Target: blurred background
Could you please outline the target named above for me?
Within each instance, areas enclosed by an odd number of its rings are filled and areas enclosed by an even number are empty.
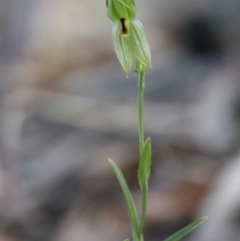
[[[131,73],[127,80],[113,51],[111,36],[112,23],[106,16],[105,1],[83,0],[0,0],[0,7],[0,241],[105,241],[122,240],[131,236],[129,219],[123,196],[115,176],[107,160],[109,156],[118,163],[125,175],[138,206],[140,206],[140,195],[136,175],[138,160],[137,114],[137,76]],[[137,0],[138,18],[143,22],[151,45],[153,70],[147,70],[145,113],[146,136],[151,136],[153,144],[153,163],[145,231],[145,238],[149,241],[161,240],[198,217],[208,215],[210,219],[185,240],[192,241],[240,241],[240,156],[239,151],[240,129],[240,1],[233,0]]]

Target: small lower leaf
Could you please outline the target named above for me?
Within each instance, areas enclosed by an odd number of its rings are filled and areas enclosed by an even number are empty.
[[[203,217],[199,219],[182,229],[174,234],[168,238],[163,241],[179,241],[183,238],[188,234],[191,232],[200,225],[207,220],[207,217]]]
[[[138,178],[139,184],[142,190],[143,185],[147,185],[148,179],[150,174],[151,162],[151,140],[149,137],[145,142],[143,148],[142,154],[141,154],[139,166],[138,171]]]
[[[117,177],[121,187],[124,194],[125,199],[127,204],[128,210],[130,217],[132,227],[133,231],[133,235],[136,237],[138,236],[139,228],[139,220],[135,204],[128,186],[124,177],[121,171],[117,165],[113,160],[109,159],[108,160],[112,167]]]

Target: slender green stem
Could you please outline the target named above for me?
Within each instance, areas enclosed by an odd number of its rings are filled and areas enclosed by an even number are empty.
[[[148,185],[146,184],[147,185],[143,185],[141,192],[142,190],[142,208],[141,212],[140,225],[140,230],[139,228],[141,235],[143,232],[143,230],[145,222],[146,215],[147,203]]]
[[[144,129],[143,112],[143,105],[144,97],[145,81],[145,77],[146,73],[145,68],[146,70],[145,66],[142,65],[141,68],[139,75],[138,92],[138,125],[139,141],[140,157],[141,155],[144,143]]]
[[[146,71],[146,67],[142,65],[140,67],[139,77],[138,90],[138,126],[139,138],[139,142],[140,156],[141,156],[144,144],[144,126],[143,109],[144,97],[145,83]],[[141,191],[142,193],[142,201],[141,214],[139,230],[139,237],[138,237],[140,241],[143,241],[143,236],[142,234],[145,221],[146,214],[147,200],[147,196],[148,188],[147,184],[143,186]]]

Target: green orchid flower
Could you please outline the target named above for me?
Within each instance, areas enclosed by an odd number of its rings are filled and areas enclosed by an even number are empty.
[[[149,44],[142,24],[139,20],[135,19],[136,9],[135,4],[133,0],[107,0],[106,4],[108,9],[107,13],[109,18],[115,23],[112,30],[112,34],[114,49],[120,63],[125,72],[127,76],[130,70],[131,70],[134,58],[135,57],[138,63],[151,68],[151,54]]]

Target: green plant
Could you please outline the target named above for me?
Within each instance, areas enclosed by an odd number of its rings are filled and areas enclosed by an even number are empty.
[[[141,212],[139,217],[134,201],[128,186],[122,173],[118,166],[113,160],[109,159],[109,161],[118,179],[126,201],[130,218],[132,229],[133,241],[144,241],[143,232],[146,214],[148,191],[148,180],[150,175],[152,150],[151,149],[151,139],[149,138],[145,140],[144,134],[143,113],[144,92],[145,86],[146,67],[151,67],[151,56],[150,49],[146,35],[143,26],[140,21],[135,18],[136,14],[136,7],[133,0],[106,0],[107,10],[107,15],[114,23],[112,34],[114,48],[117,56],[127,76],[133,65],[134,57],[136,58],[136,64],[135,73],[137,73],[139,77],[138,90],[138,122],[139,142],[140,158],[138,172],[138,180],[142,196],[142,203]],[[178,241],[180,240],[207,219],[206,217],[202,217],[165,240],[166,241]],[[128,241],[129,239],[124,240]]]

